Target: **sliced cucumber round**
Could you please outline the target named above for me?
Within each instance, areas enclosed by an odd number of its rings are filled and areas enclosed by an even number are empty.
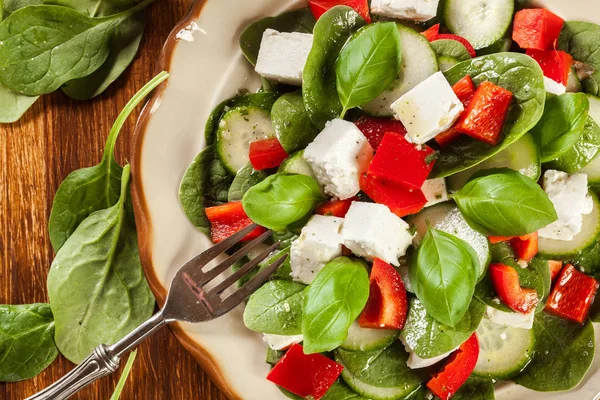
[[[445,24],[450,30],[453,33],[463,37],[469,41],[475,49],[481,49],[492,45],[501,39],[504,38],[512,23],[514,10],[514,0],[447,0],[445,3],[444,15],[443,16]]]
[[[461,43],[455,40],[444,39],[440,40],[436,40],[430,44],[438,58],[438,63],[440,71],[444,71],[463,61],[470,60],[471,56],[465,46]]]
[[[395,330],[373,329],[361,327],[356,320],[350,327],[348,331],[348,335],[346,340],[340,347],[345,350],[352,351],[370,351],[384,349],[394,342],[399,337],[399,331]]]
[[[314,173],[312,169],[309,165],[304,158],[304,150],[302,150],[293,154],[283,161],[279,168],[279,172],[285,172],[289,173],[309,176],[314,178]]]
[[[436,54],[425,37],[416,31],[398,23],[397,25],[400,33],[402,45],[402,57],[399,77],[391,86],[375,99],[362,107],[363,111],[369,114],[377,116],[391,116],[393,113],[390,107],[396,100],[439,70]]]
[[[533,354],[535,340],[534,331],[520,328],[509,327],[493,323],[485,317],[477,330],[477,335],[480,349],[478,361],[474,370],[474,374],[481,376],[497,379],[507,379],[513,377],[521,372],[528,364]]]
[[[271,120],[269,112],[261,108],[253,106],[233,108],[222,116],[217,132],[217,153],[224,166],[233,174],[249,162],[249,146],[252,141],[260,140],[275,137],[275,132]]]
[[[504,167],[513,169],[531,178],[536,181],[540,178],[541,172],[541,161],[538,147],[532,135],[527,133],[516,142],[492,157],[469,169],[450,176],[446,178],[447,185],[450,192],[455,192],[461,189],[467,182],[473,174],[481,170],[495,168],[500,168]]]

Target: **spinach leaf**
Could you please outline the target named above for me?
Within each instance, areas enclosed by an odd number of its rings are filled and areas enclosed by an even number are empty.
[[[129,376],[135,360],[137,356],[137,350],[134,350],[129,356],[126,364],[121,375],[113,394],[110,398],[110,400],[119,400],[123,389]]]
[[[494,385],[493,379],[474,377],[476,376],[471,376],[452,397],[453,400],[495,400]]]
[[[287,12],[275,17],[267,17],[254,22],[244,29],[240,36],[240,46],[243,53],[252,65],[256,65],[258,55],[263,34],[266,29],[273,29],[282,32],[289,32],[312,33],[316,22],[311,11],[307,8]]]
[[[348,109],[364,105],[377,97],[389,87],[399,74],[402,51],[400,34],[394,22],[370,24],[358,31],[342,49],[336,63],[336,87],[343,109],[341,114],[342,118]]]
[[[598,51],[598,44],[600,41],[600,26],[596,24],[592,23],[577,21],[567,21],[563,27],[558,42],[558,50],[565,51],[572,55],[574,59],[589,65],[593,71],[589,76],[582,80],[583,90],[586,92],[597,96],[600,95],[600,55]]]
[[[265,284],[250,297],[244,312],[244,322],[247,328],[253,331],[270,334],[287,335],[297,335],[302,333],[303,306],[305,285],[295,282],[284,280],[272,280]]]
[[[63,0],[41,0],[45,4],[49,4],[60,5],[66,7],[68,7],[91,17],[96,17],[109,16],[123,11],[136,5],[141,0]]]
[[[18,10],[27,6],[37,5],[45,3],[45,0],[2,0],[0,3],[0,21],[7,18],[10,14]]]
[[[465,219],[472,228],[487,236],[495,235],[508,236],[518,236],[528,234],[548,225],[557,219],[557,215],[553,205],[546,194],[537,183],[516,171],[506,168],[485,170],[483,174],[477,174],[461,189],[454,195],[454,199]]]
[[[431,46],[435,53],[438,59],[438,64],[440,64],[440,70],[444,71],[463,61],[471,60],[472,58],[469,52],[463,44],[455,40],[446,39],[431,41]]]
[[[430,227],[411,262],[409,273],[411,285],[417,296],[425,307],[429,315],[446,325],[455,326],[463,317],[470,306],[478,276],[479,266],[478,255],[467,242],[455,236]]]
[[[565,391],[574,388],[583,380],[593,361],[595,352],[595,344],[594,329],[591,322],[586,322],[583,326],[566,320],[549,315],[543,312],[537,315],[533,326],[535,337],[535,342],[533,358],[521,375],[516,378],[515,382],[530,389],[538,391]]]
[[[561,156],[574,146],[583,133],[584,127],[588,117],[589,106],[589,102],[585,94],[581,93],[568,93],[558,96],[552,96],[547,99],[542,119],[538,123],[531,131],[538,144],[542,162],[548,162]]]
[[[244,210],[252,221],[260,225],[276,231],[285,231],[291,225],[309,215],[319,203],[324,200],[317,182],[311,177],[303,175],[283,173],[277,173],[267,178],[263,181],[249,189],[245,194],[242,201]]]
[[[543,113],[546,95],[541,69],[535,60],[523,54],[513,53],[501,53],[480,57],[460,63],[444,73],[450,84],[454,84],[467,75],[471,76],[477,86],[484,81],[490,81],[512,92],[514,96],[503,130],[503,138],[497,146],[491,146],[465,135],[452,144],[443,148],[436,162],[431,178],[448,176],[474,166],[498,153],[516,141],[537,124]]]
[[[329,389],[321,399],[322,400],[368,400],[357,393],[348,386],[342,379],[343,378],[338,378]],[[301,397],[290,392],[280,387],[278,387],[284,395],[293,400],[305,400],[305,398]]]
[[[469,307],[468,311],[458,323],[453,327],[442,324],[429,315],[422,302],[416,298],[410,299],[409,311],[406,324],[401,334],[404,341],[420,358],[433,358],[449,352],[453,350],[466,341],[475,331],[479,325],[484,315],[486,308],[484,304],[475,298],[473,298]]]
[[[321,16],[314,27],[314,34],[313,45],[308,57],[303,73],[303,82],[302,91],[305,105],[311,120],[318,129],[323,129],[328,121],[338,117],[342,114],[343,107],[338,96],[336,85],[336,61],[342,49],[350,36],[360,28],[366,24],[363,18],[351,8],[346,6],[335,6]]]
[[[301,91],[283,94],[273,105],[271,112],[271,116],[276,135],[283,147],[289,155],[297,150],[304,149],[308,144],[312,142],[319,132],[313,125],[305,107]]]
[[[49,220],[49,235],[55,253],[60,249],[82,221],[95,211],[110,207],[117,203],[120,196],[120,189],[122,169],[114,158],[114,147],[120,131],[129,115],[133,112],[139,103],[155,88],[170,75],[163,71],[145,85],[127,104],[115,122],[110,132],[101,162],[96,166],[75,171],[68,176],[60,186],[55,196]]]
[[[23,114],[36,102],[39,97],[37,96],[28,96],[15,92],[0,85],[0,123],[13,123],[20,119]]]
[[[33,304],[31,305],[0,305],[0,381],[11,382],[32,378],[49,366],[58,355],[58,351],[54,342],[54,319],[49,304]]]
[[[58,252],[52,264],[48,277],[48,289],[50,301],[56,324],[55,342],[61,353],[72,362],[80,363],[101,343],[115,343],[151,316],[155,305],[155,301],[144,275],[139,257],[137,238],[132,216],[126,207],[129,190],[130,169],[128,165],[123,168],[121,183],[121,195],[117,203],[112,207],[93,213],[83,221]]]
[[[304,316],[302,324],[302,333],[304,337],[304,350],[306,354],[316,353],[334,350],[345,341],[350,326],[356,319],[362,311],[368,299],[369,293],[369,276],[365,265],[362,261],[345,257],[338,257],[327,264],[317,275],[312,283],[306,288],[304,303]]]
[[[590,163],[600,151],[600,126],[589,116],[583,129],[583,133],[579,138],[575,144],[557,159],[550,162],[549,167],[555,169],[569,173],[575,173]]]
[[[241,201],[244,195],[250,188],[263,181],[268,175],[263,171],[256,171],[249,162],[238,171],[232,182],[228,192],[228,202],[237,201]]]

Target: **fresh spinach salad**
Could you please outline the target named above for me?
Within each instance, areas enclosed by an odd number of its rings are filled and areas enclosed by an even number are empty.
[[[252,222],[260,226],[244,240],[250,240],[269,229],[281,246],[272,257],[288,254],[288,259],[263,287],[248,299],[243,317],[248,329],[263,334],[271,371],[267,378],[293,399],[494,399],[494,385],[507,380],[537,391],[568,391],[582,382],[593,361],[595,350],[593,321],[599,318],[600,306],[594,302],[600,276],[600,98],[600,26],[588,22],[566,21],[548,10],[509,0],[370,0],[308,0],[309,7],[254,21],[241,32],[240,47],[263,81],[256,93],[242,92],[216,106],[205,125],[206,146],[186,172],[180,185],[180,202],[191,223],[218,243]]]

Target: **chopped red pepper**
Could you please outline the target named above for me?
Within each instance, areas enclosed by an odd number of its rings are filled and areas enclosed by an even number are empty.
[[[357,196],[352,198],[343,200],[333,200],[322,203],[316,208],[315,213],[320,215],[329,216],[333,216],[341,218],[344,218],[348,211],[353,201],[358,201]]]
[[[205,212],[211,224],[211,236],[214,243],[218,243],[253,223],[245,212],[241,202],[231,202],[222,205],[206,208]],[[262,227],[258,227],[242,239],[246,241],[256,238],[267,230]]]
[[[466,111],[476,91],[476,88],[470,76],[467,75],[456,83],[452,88],[464,107]],[[446,146],[462,135],[462,133],[456,130],[454,126],[448,130],[437,135],[435,139],[438,144],[442,147]]]
[[[492,145],[496,145],[500,141],[502,131],[509,109],[512,100],[513,94],[509,91],[488,81],[481,84],[475,93],[467,109],[456,125],[457,130],[485,143]]]
[[[490,265],[490,274],[493,286],[500,300],[511,309],[516,312],[527,314],[533,311],[539,302],[536,290],[524,288],[520,286],[518,273],[514,268],[500,263]]]
[[[593,303],[599,284],[595,279],[584,274],[574,268],[573,265],[567,264],[560,273],[548,298],[545,309],[549,313],[582,324],[586,321],[590,308]]]
[[[442,370],[435,375],[427,384],[427,386],[433,394],[442,400],[448,400],[454,395],[467,380],[473,371],[477,363],[480,349],[477,337],[475,333],[454,352],[450,357]]]
[[[522,260],[529,262],[537,255],[538,251],[538,234],[539,233],[535,232],[531,234],[513,238],[511,241],[511,244],[517,256]]]
[[[321,354],[312,354],[308,355],[304,354],[303,347],[298,344],[294,344],[271,370],[267,377],[268,380],[293,393],[303,398],[310,398],[318,400],[324,396],[329,389],[338,378],[344,367]]]
[[[252,165],[255,170],[263,170],[278,167],[288,156],[288,155],[277,138],[270,138],[251,142],[249,148],[249,158]]]
[[[568,77],[573,63],[573,59],[571,55],[563,51],[551,50],[540,50],[528,49],[525,53],[537,61],[546,77],[566,86],[568,82]]]
[[[336,6],[341,5],[347,6],[353,8],[367,23],[371,23],[371,19],[370,15],[369,10],[368,0],[309,0],[309,5],[314,17],[318,20],[325,12],[332,8]]]
[[[370,276],[370,291],[368,301],[358,321],[360,326],[365,328],[382,329],[393,329],[400,330],[403,328],[406,321],[408,305],[406,291],[400,274],[389,264],[377,258],[374,261]]]
[[[552,260],[548,260],[549,268],[550,269],[551,281],[554,282],[554,281],[562,269],[563,267],[563,263],[562,261]]]
[[[421,34],[425,36],[429,42],[431,42],[435,40],[435,39],[440,33],[439,34],[440,29],[440,25],[439,23],[432,26]]]
[[[402,123],[398,120],[389,118],[375,118],[367,116],[361,116],[355,123],[359,130],[364,134],[372,148],[377,151],[386,132],[394,132],[402,135],[406,135],[406,129]]]
[[[457,41],[465,46],[471,57],[476,57],[476,52],[474,48],[468,40],[458,35],[452,34],[440,34],[440,24],[436,24],[428,29],[422,33],[427,39],[430,43],[437,40],[453,40]]]
[[[371,199],[377,203],[385,205],[395,214],[400,217],[415,214],[422,210],[427,202],[427,200],[420,188],[418,189],[410,188],[387,181],[378,179],[366,174],[360,178],[360,186],[362,191]]]
[[[525,9],[516,13],[514,18],[513,39],[521,48],[526,49],[549,50],[554,49],[564,23],[563,19],[549,11],[545,9]]]

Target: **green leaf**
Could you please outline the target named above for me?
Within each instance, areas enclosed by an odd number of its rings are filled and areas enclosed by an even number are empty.
[[[41,0],[45,4],[59,5],[70,8],[91,17],[100,17],[113,15],[126,10],[141,2],[138,0]]]
[[[319,132],[312,123],[303,101],[302,95],[301,91],[283,94],[273,105],[271,112],[271,117],[276,134],[279,141],[288,154],[305,148],[308,144],[312,142]]]
[[[228,192],[228,202],[237,201],[241,201],[245,193],[252,187],[266,179],[268,175],[263,171],[256,171],[249,162],[238,171],[232,182]]]
[[[478,276],[479,268],[478,256],[468,243],[461,239],[445,232],[430,228],[421,243],[409,267],[409,273],[411,285],[417,296],[427,310],[428,314],[446,325],[455,326],[463,317],[467,311],[471,302]]]
[[[314,28],[313,45],[304,69],[302,91],[305,105],[311,120],[318,129],[323,129],[328,121],[338,117],[342,114],[343,107],[339,99],[336,84],[336,61],[342,49],[351,35],[366,24],[363,18],[351,8],[346,6],[336,6],[329,10],[320,17]]]
[[[600,126],[589,116],[583,129],[583,133],[579,138],[575,144],[557,159],[550,162],[548,166],[553,169],[555,169],[569,173],[575,173],[590,163],[598,154],[600,150]]]
[[[74,171],[61,184],[55,196],[49,220],[49,235],[55,253],[60,249],[82,221],[95,211],[110,207],[117,203],[121,190],[121,180],[122,169],[114,158],[114,149],[119,133],[128,117],[150,92],[170,75],[163,71],[145,85],[126,105],[115,122],[110,132],[101,162],[95,166]]]
[[[13,91],[2,86],[0,86],[0,123],[13,123],[20,119],[23,114],[36,102],[39,97],[37,96],[27,96]]]
[[[2,0],[0,3],[0,21],[5,19],[12,13],[22,8],[29,6],[43,4],[46,2],[43,0]]]
[[[440,70],[444,71],[463,61],[471,60],[471,56],[469,52],[463,44],[455,40],[447,39],[442,39],[431,42],[431,46],[435,53],[438,59],[438,63],[440,66]]]
[[[569,151],[577,142],[583,133],[588,116],[589,108],[589,102],[585,94],[581,93],[567,93],[562,95],[549,97],[546,102],[543,116],[538,123],[531,131],[539,146],[542,162],[548,162],[557,158]]]
[[[416,298],[412,298],[410,302],[408,315],[406,323],[401,335],[408,346],[421,358],[433,358],[449,352],[453,350],[463,343],[475,332],[483,317],[486,309],[485,305],[477,299],[473,298],[470,304],[468,311],[458,323],[453,327],[442,324],[429,315],[422,302]]]
[[[105,343],[115,343],[150,317],[154,311],[155,301],[144,275],[139,257],[136,231],[133,220],[126,207],[129,191],[130,167],[125,165],[121,181],[121,195],[117,203],[112,207],[93,213],[83,221],[58,252],[52,264],[48,277],[48,289],[50,301],[56,324],[55,342],[60,351],[66,358],[75,363],[80,363],[99,345]]]
[[[452,400],[494,400],[495,398],[494,383],[492,379],[475,377],[476,376],[471,376],[452,397]]]
[[[49,366],[59,354],[54,341],[54,319],[49,304],[33,304],[31,305],[0,305],[0,381],[11,382],[33,378]]]
[[[575,60],[585,63],[590,67],[591,72],[588,77],[582,80],[583,90],[586,92],[597,96],[600,95],[600,55],[598,51],[598,44],[600,41],[600,26],[593,23],[577,21],[566,21],[562,29],[558,42],[558,49],[566,52],[572,55]]]
[[[398,76],[402,57],[402,51],[400,35],[394,22],[370,24],[358,31],[342,49],[336,63],[336,82],[337,92],[343,108],[342,117],[348,109],[363,105],[374,99],[387,89]]]
[[[346,257],[338,257],[327,264],[317,275],[312,283],[306,288],[304,303],[304,315],[302,325],[302,333],[304,337],[304,350],[306,354],[316,353],[334,350],[345,341],[350,326],[361,313],[368,299],[369,293],[369,276],[364,262]]]
[[[253,331],[262,333],[284,335],[298,335],[302,333],[303,306],[305,285],[295,282],[284,280],[273,280],[266,283],[251,296],[244,311],[244,322],[247,328]]]
[[[464,217],[472,228],[487,236],[499,235],[504,236],[519,236],[534,232],[557,220],[557,215],[553,205],[544,190],[529,178],[511,169],[502,168],[486,170],[485,175],[477,174],[458,192],[454,195],[454,199]]]
[[[129,376],[135,360],[137,356],[137,350],[134,350],[129,356],[120,378],[118,382],[114,392],[110,399],[111,400],[119,400],[123,389],[126,383]]]

